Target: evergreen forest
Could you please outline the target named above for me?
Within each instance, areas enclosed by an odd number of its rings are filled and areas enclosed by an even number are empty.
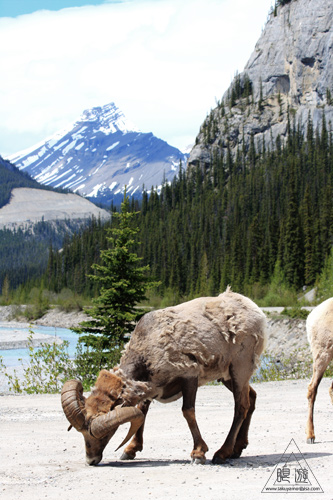
[[[286,138],[277,137],[275,150],[270,150],[263,144],[256,149],[253,139],[247,151],[240,149],[234,158],[229,151],[223,155],[215,148],[209,169],[199,166],[190,168],[186,171],[180,166],[179,173],[170,184],[165,182],[159,194],[156,189],[144,193],[141,206],[132,202],[132,210],[137,212],[135,222],[139,228],[135,250],[142,257],[144,265],[149,265],[153,278],[161,282],[159,292],[162,296],[171,291],[179,300],[202,295],[214,295],[224,290],[228,284],[236,291],[253,296],[253,289],[269,284],[279,272],[288,287],[294,290],[313,285],[323,268],[332,248],[333,226],[333,206],[332,191],[333,157],[332,131],[323,118],[321,129],[315,131],[309,117],[305,137],[296,124],[288,122],[288,133]],[[69,288],[76,293],[93,296],[97,294],[96,283],[87,278],[93,263],[99,262],[100,249],[107,247],[105,229],[99,221],[92,221],[89,227],[65,242],[62,252],[51,251],[44,280],[54,292],[59,292],[64,288]]]
[[[62,246],[65,238],[69,241],[71,236],[77,232],[82,225],[82,222],[65,220],[59,221],[48,222],[41,221],[31,225],[26,231],[20,228],[14,230],[5,228],[0,231],[0,292],[4,295],[4,289],[7,290],[6,295],[8,295],[8,290],[14,290],[18,288],[25,288],[28,290],[35,285],[40,286],[40,282],[46,270],[49,258],[49,252],[59,251]]]

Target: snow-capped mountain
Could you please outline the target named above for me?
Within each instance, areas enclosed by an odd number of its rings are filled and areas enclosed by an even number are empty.
[[[178,171],[180,161],[185,164],[188,156],[150,133],[141,133],[113,103],[100,107],[95,107],[84,111],[81,117],[73,124],[39,144],[11,156],[9,160],[19,168],[27,172],[40,183],[54,187],[66,188],[84,195],[93,201],[109,205],[111,201],[118,203],[122,200],[125,185],[130,196],[141,197],[143,184],[148,191],[152,186],[159,187],[164,179],[170,181]]]

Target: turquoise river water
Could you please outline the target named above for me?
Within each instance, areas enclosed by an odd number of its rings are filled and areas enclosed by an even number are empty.
[[[75,352],[78,338],[78,335],[74,332],[68,329],[64,328],[49,327],[37,325],[32,325],[32,332],[46,334],[54,337],[58,337],[69,342],[69,346],[68,351],[70,356],[73,357]],[[28,349],[10,349],[8,350],[0,350],[0,356],[2,356],[5,366],[10,367],[18,366],[21,364],[19,360],[21,358],[23,362],[28,361]],[[10,333],[11,331],[16,332],[20,331],[24,332],[28,332],[30,328],[23,327],[19,327],[16,325],[15,327],[7,326],[0,326],[0,332]]]

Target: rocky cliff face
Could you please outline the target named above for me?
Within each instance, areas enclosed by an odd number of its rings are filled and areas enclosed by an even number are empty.
[[[218,105],[207,117],[201,128],[194,147],[190,154],[189,165],[204,164],[209,166],[214,150],[226,150],[228,145],[233,153],[243,147],[248,148],[252,134],[257,148],[262,148],[263,144],[273,150],[278,136],[283,140],[287,133],[288,115],[291,123],[295,120],[296,124],[306,130],[309,114],[312,119],[314,128],[321,128],[323,115],[325,115],[327,126],[333,121],[333,0],[293,0],[287,4],[276,8],[271,13],[264,30],[243,72],[236,77]]]

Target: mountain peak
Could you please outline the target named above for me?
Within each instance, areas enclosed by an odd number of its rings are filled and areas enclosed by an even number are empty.
[[[41,184],[69,189],[89,198],[93,201],[109,205],[112,201],[117,204],[121,202],[126,185],[129,196],[142,197],[142,187],[159,187],[164,180],[171,181],[178,171],[180,162],[186,163],[188,156],[150,133],[142,133],[129,121],[115,104],[112,102],[103,106],[86,109],[77,120],[70,126],[35,146],[11,156],[10,160],[20,169],[24,169]]]
[[[129,120],[125,116],[121,110],[112,102],[103,106],[95,107],[85,110],[78,121],[79,123],[86,122],[94,123],[98,129],[106,134],[110,134],[119,131],[124,133],[133,132],[139,132],[139,129]]]

